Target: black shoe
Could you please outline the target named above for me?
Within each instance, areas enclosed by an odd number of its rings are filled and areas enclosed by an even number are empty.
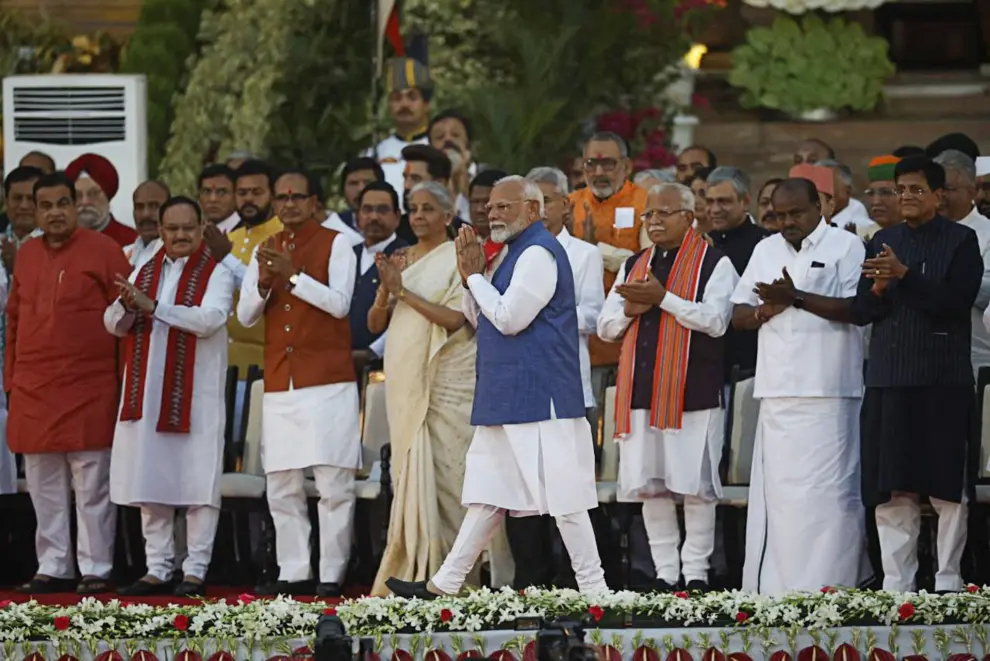
[[[97,595],[102,594],[111,593],[115,590],[109,580],[100,577],[90,576],[82,579],[77,586],[76,591],[78,595]]]
[[[173,591],[174,596],[190,598],[191,597],[206,597],[206,587],[204,582],[199,582],[186,580],[182,580]]]
[[[43,577],[39,575],[34,577],[26,583],[17,587],[16,591],[21,594],[34,595],[68,593],[75,591],[77,583],[75,579],[66,579],[47,577]]]
[[[427,581],[420,581],[414,582],[401,580],[391,576],[385,583],[386,586],[395,596],[407,598],[416,598],[424,600],[433,600],[440,596],[428,590],[427,585]]]
[[[314,596],[314,583],[310,580],[305,581],[278,581],[273,584],[258,586],[255,591],[256,596],[267,596],[272,597],[281,595],[288,596]]]
[[[320,582],[316,588],[316,596],[323,598],[340,598],[343,594],[342,586],[340,584],[333,582]]]
[[[117,590],[117,594],[121,596],[132,597],[159,596],[172,595],[175,584],[172,580],[155,583],[146,580],[142,578],[127,586],[122,587]]]
[[[686,587],[686,591],[691,592],[699,592],[703,593],[709,591],[709,586],[707,582],[699,579],[694,579],[687,582]]]
[[[652,591],[657,592],[665,593],[669,592],[673,592],[677,590],[676,584],[669,583],[662,579],[656,579],[652,586]]]

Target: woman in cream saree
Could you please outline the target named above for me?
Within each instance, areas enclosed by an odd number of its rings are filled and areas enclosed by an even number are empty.
[[[446,226],[452,216],[452,201],[446,191],[433,183],[416,186],[409,198],[410,223],[420,242],[378,262],[383,287],[369,315],[369,329],[388,327],[385,352],[386,402],[390,433],[394,495],[386,548],[372,591],[373,595],[389,595],[383,581],[394,575],[409,580],[424,580],[438,569],[453,543],[465,512],[461,502],[466,453],[473,434],[470,419],[474,391],[476,344],[470,325],[466,324],[461,310],[462,288],[454,245],[446,236]]]

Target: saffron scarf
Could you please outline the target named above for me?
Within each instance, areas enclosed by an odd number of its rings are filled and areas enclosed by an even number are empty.
[[[498,255],[505,244],[493,242],[491,239],[487,239],[482,245],[486,261],[486,268],[490,268],[493,262]]]
[[[192,392],[197,339],[194,334],[170,326],[167,339],[165,372],[163,376],[162,398],[156,431],[167,433],[190,433]],[[138,314],[125,341],[125,378],[124,400],[120,417],[120,421],[136,421],[143,417],[143,403],[152,328],[154,323],[152,316],[143,312]],[[217,264],[204,243],[187,259],[176,289],[174,304],[192,307],[201,305],[212,273]],[[135,281],[135,286],[148,297],[154,299],[158,291],[166,250],[162,248],[142,266]]]
[[[654,368],[650,415],[650,426],[659,429],[680,429],[682,424],[684,397],[691,332],[679,323],[673,315],[661,309],[657,353]],[[697,294],[702,263],[709,245],[694,229],[689,228],[676,256],[665,286],[668,292],[686,300],[693,301]],[[617,437],[630,433],[633,380],[636,359],[635,355],[641,317],[636,317],[623,338],[617,379],[615,408]],[[647,277],[657,248],[653,247],[641,254],[626,277],[626,282],[640,281]]]

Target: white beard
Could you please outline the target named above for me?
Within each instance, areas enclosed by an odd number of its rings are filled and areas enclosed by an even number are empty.
[[[104,216],[99,210],[94,207],[88,206],[78,208],[78,220],[80,224],[89,229],[102,229],[108,219],[108,216]]]

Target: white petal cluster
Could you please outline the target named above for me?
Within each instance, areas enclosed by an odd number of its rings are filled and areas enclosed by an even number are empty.
[[[744,0],[751,6],[765,8],[774,8],[795,15],[799,15],[810,11],[821,10],[832,13],[865,9],[873,9],[883,4],[885,0]]]

